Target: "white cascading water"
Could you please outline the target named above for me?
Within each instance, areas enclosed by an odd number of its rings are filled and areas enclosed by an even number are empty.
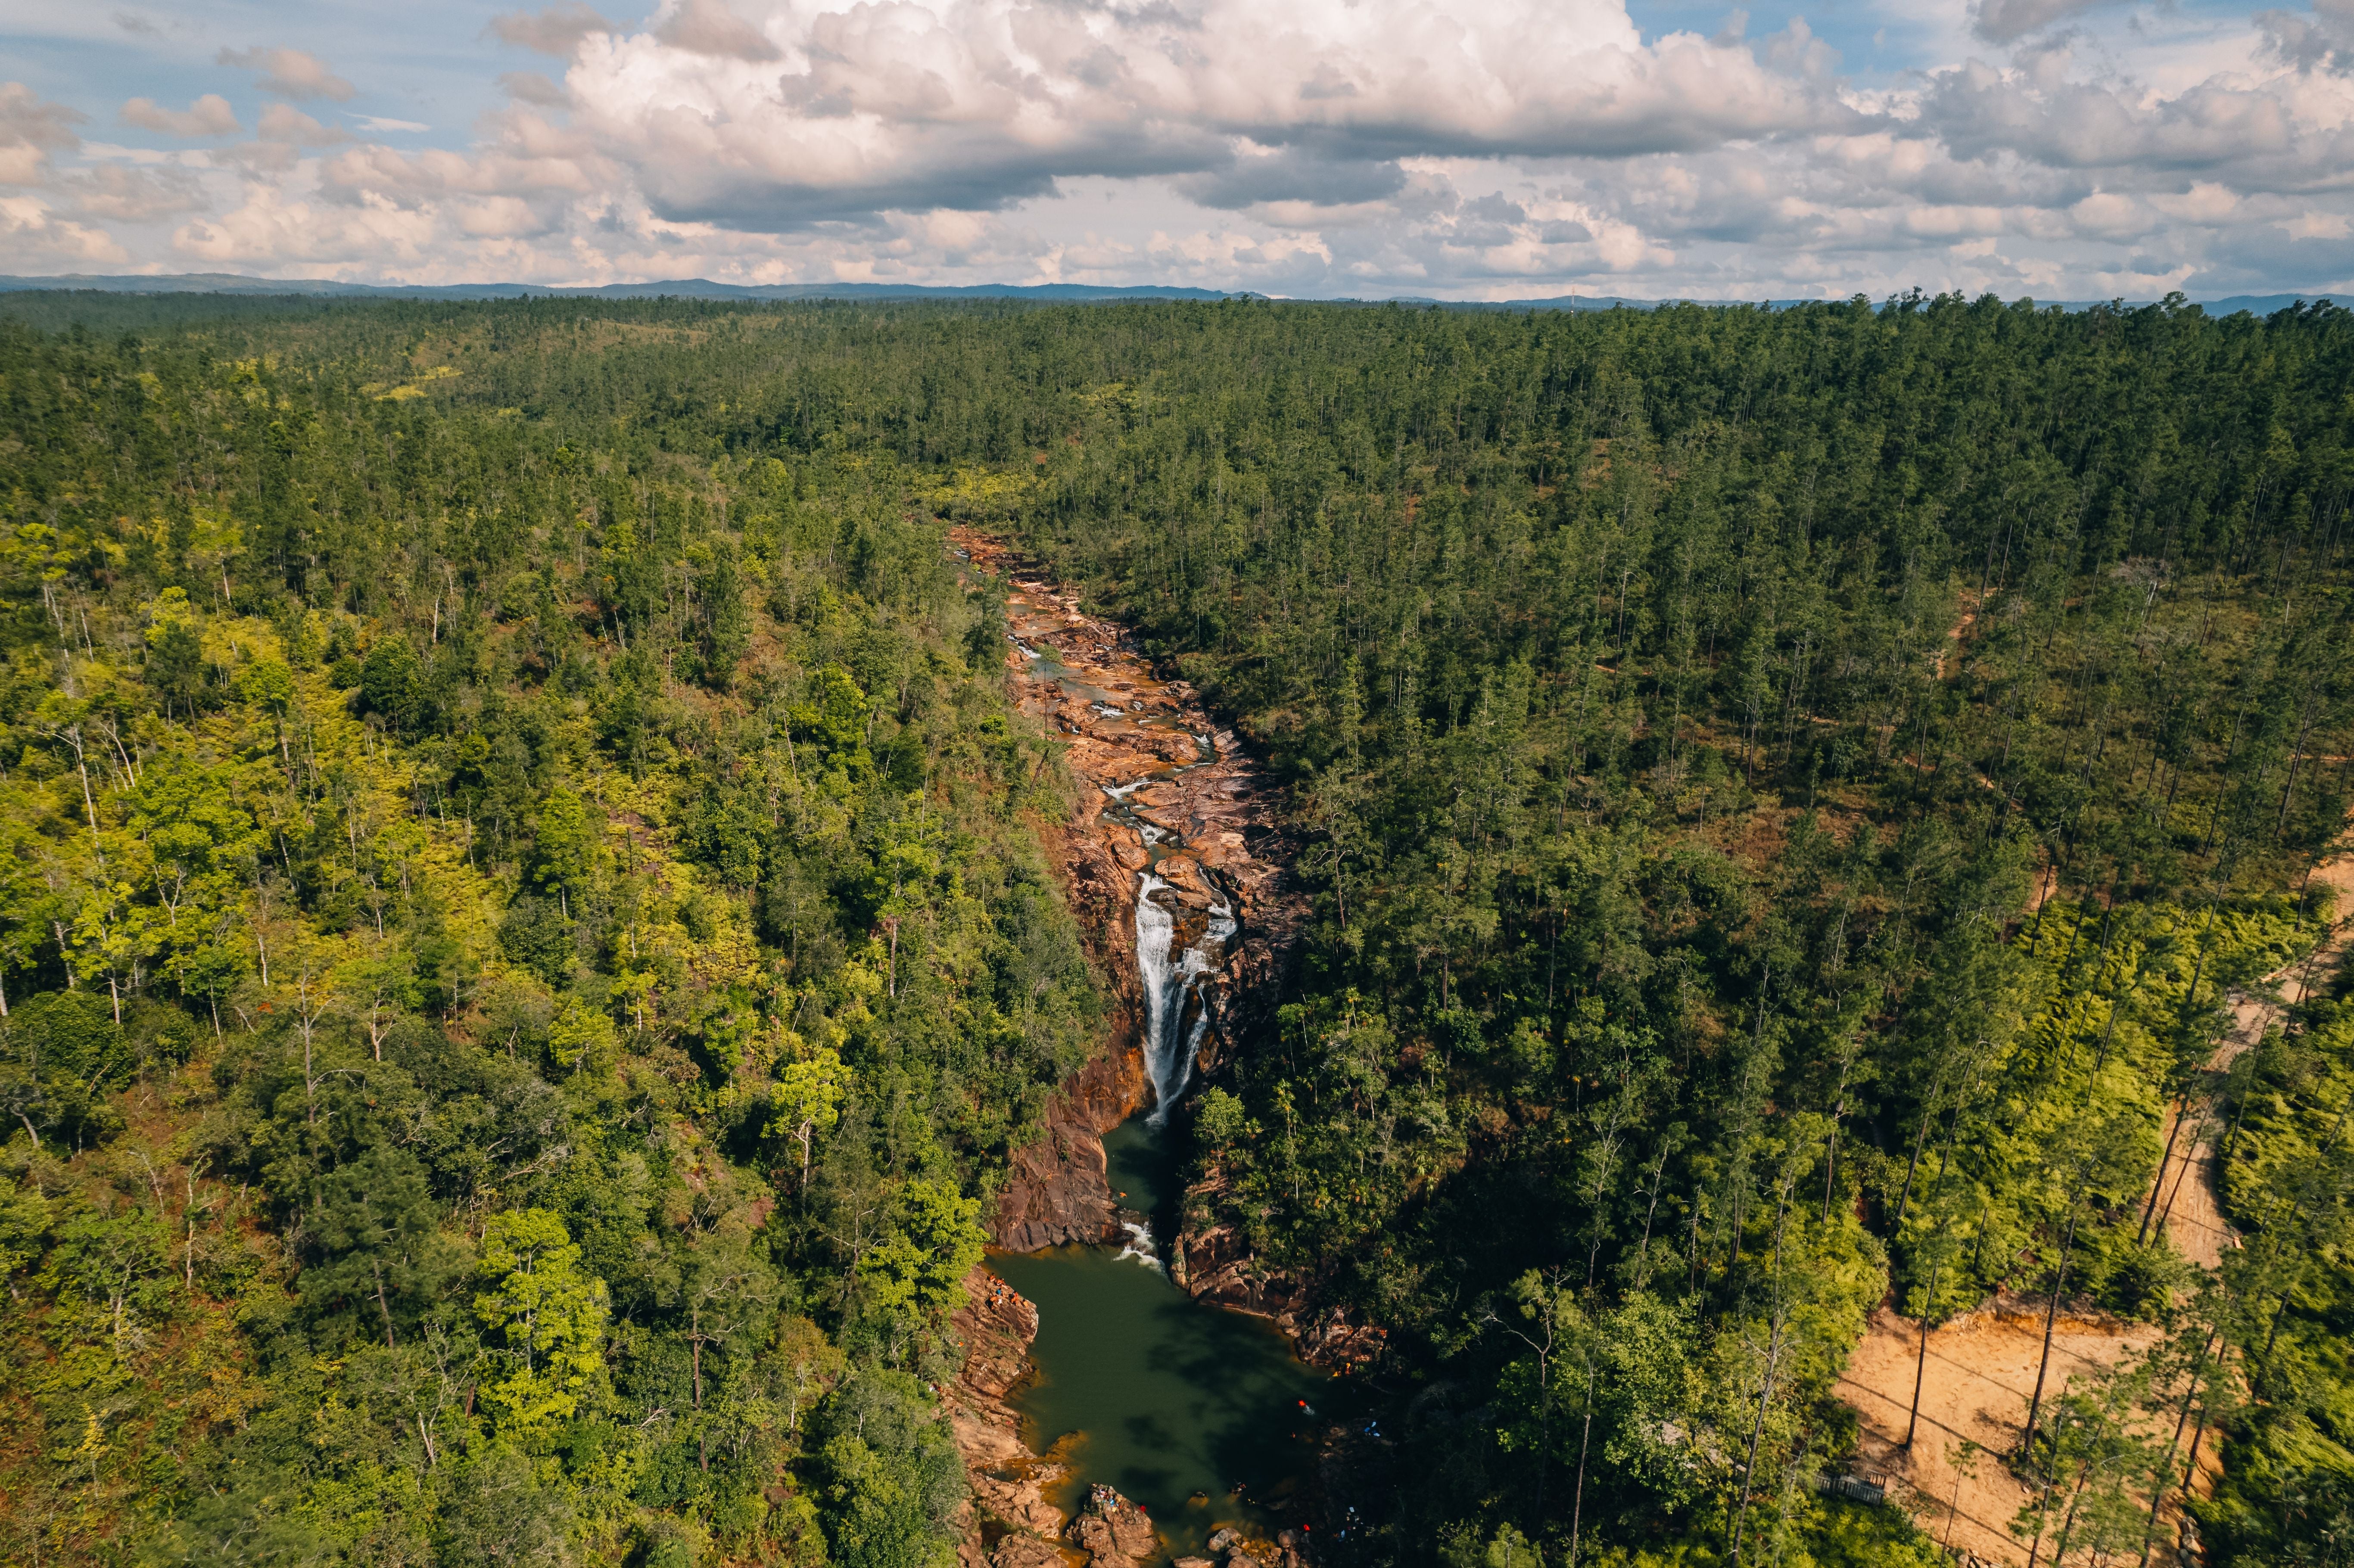
[[[1213,906],[1203,941],[1174,956],[1175,921],[1172,914],[1151,896],[1170,885],[1149,870],[1141,874],[1136,911],[1137,959],[1147,1007],[1145,1051],[1147,1070],[1154,1090],[1154,1105],[1147,1125],[1162,1127],[1189,1082],[1195,1055],[1209,1022],[1204,1005],[1188,1024],[1186,1001],[1236,928],[1230,906]]]
[[[1165,1272],[1165,1266],[1158,1252],[1158,1245],[1147,1225],[1125,1219],[1120,1224],[1125,1239],[1121,1251],[1117,1255],[1118,1260],[1134,1260],[1156,1270]]]

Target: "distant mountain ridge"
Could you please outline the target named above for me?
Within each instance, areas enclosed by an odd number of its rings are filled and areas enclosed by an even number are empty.
[[[693,279],[589,286],[562,286],[504,282],[433,285],[379,285],[316,279],[278,280],[225,272],[152,275],[0,275],[0,291],[81,291],[135,294],[204,293],[247,296],[472,300],[547,298],[642,299],[666,297],[726,301],[998,299],[1066,303],[1145,300],[1204,301],[1281,299],[1257,292],[1164,285],[983,284],[949,286],[859,282],[740,285]],[[1395,303],[1482,311],[1600,311],[1618,308],[1652,309],[1673,303],[1750,304],[1779,309],[1824,301],[1794,299],[1744,300],[1646,299],[1573,294],[1514,301],[1450,301],[1421,296],[1329,300],[1311,302],[1369,304]],[[2318,292],[2232,296],[2193,301],[2211,314],[2269,314],[2300,302],[2327,302],[2354,308],[2354,295]],[[2041,302],[2075,311],[2110,302],[2105,301],[2049,301]]]
[[[481,300],[538,297],[638,299],[662,297],[725,300],[1009,298],[1062,302],[1127,299],[1219,300],[1257,296],[1244,291],[1155,285],[1116,287],[1075,284],[935,286],[867,283],[737,285],[695,279],[575,287],[502,282],[437,285],[376,285],[328,280],[273,280],[222,272],[160,275],[65,275],[48,277],[0,275],[0,291],[78,291],[125,293],[215,293],[246,295]]]
[[[1645,309],[1686,302],[1708,305],[1747,304],[1784,310],[1797,305],[1838,302],[1819,299],[1717,300],[1650,300],[1570,295],[1542,299],[1498,302],[1398,301],[1447,306],[1450,308],[1514,311],[1564,310],[1604,310],[1618,307]],[[2211,315],[2231,315],[2243,311],[2265,316],[2295,304],[2326,302],[2354,309],[2354,295],[2317,292],[2227,296],[2214,299],[2190,299]],[[2036,304],[2074,311],[2118,302],[2107,300],[2041,300]],[[2151,300],[2126,300],[2120,302],[2132,308],[2158,302]]]

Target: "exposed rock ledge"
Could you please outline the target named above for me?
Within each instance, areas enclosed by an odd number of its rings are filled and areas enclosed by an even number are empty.
[[[1065,1532],[1071,1542],[1087,1552],[1095,1568],[1124,1568],[1153,1558],[1161,1550],[1158,1534],[1145,1510],[1106,1484],[1093,1485],[1079,1514]]]
[[[958,1379],[940,1392],[972,1489],[958,1554],[964,1568],[1041,1568],[1062,1560],[1051,1542],[1066,1528],[1066,1516],[1044,1499],[1044,1489],[1064,1477],[1061,1465],[1033,1454],[1021,1439],[1018,1418],[1005,1396],[1032,1373],[1029,1348],[1038,1329],[1036,1308],[983,1266],[977,1266],[962,1281],[968,1302],[951,1317],[951,1326],[966,1355]],[[1016,1545],[1012,1564],[1004,1563],[1006,1543],[1026,1539],[1045,1550],[1044,1557],[1023,1557]],[[986,1543],[991,1535],[1002,1535],[994,1554]]]
[[[1002,576],[1010,586],[1008,672],[1020,707],[1064,738],[1066,765],[1083,788],[1070,823],[1040,834],[1101,972],[1115,989],[1113,1020],[1102,1054],[1067,1083],[1050,1106],[1044,1137],[1015,1156],[991,1224],[993,1241],[1011,1251],[1030,1251],[1066,1242],[1098,1242],[1117,1231],[1100,1137],[1147,1104],[1134,936],[1137,875],[1155,855],[1182,924],[1220,901],[1229,906],[1239,926],[1219,969],[1203,988],[1212,1026],[1201,1047],[1200,1070],[1212,1070],[1271,1001],[1278,963],[1301,922],[1303,906],[1284,872],[1290,857],[1276,822],[1276,794],[1251,756],[1205,712],[1187,683],[1160,678],[1113,622],[1087,616],[1002,543],[960,526],[950,542],[976,568]],[[1129,806],[1158,838],[1105,815],[1106,789],[1130,788]]]
[[[1386,1330],[1349,1321],[1340,1307],[1316,1308],[1311,1285],[1285,1271],[1267,1268],[1248,1251],[1246,1240],[1233,1224],[1218,1224],[1201,1230],[1188,1224],[1173,1244],[1170,1275],[1190,1295],[1232,1309],[1268,1319],[1292,1339],[1300,1359],[1337,1373],[1352,1372],[1377,1360],[1385,1345]],[[1192,1196],[1216,1199],[1222,1185],[1215,1177],[1193,1190]]]
[[[1044,1138],[1015,1152],[991,1227],[994,1244],[1009,1251],[1030,1252],[1062,1244],[1103,1242],[1119,1233],[1101,1137],[1142,1107],[1147,1092],[1142,1054],[1133,1043],[1119,1043],[1070,1078],[1049,1104]]]

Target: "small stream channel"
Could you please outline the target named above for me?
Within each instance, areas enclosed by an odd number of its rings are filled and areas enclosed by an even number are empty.
[[[1038,1308],[1040,1328],[1031,1352],[1036,1374],[1013,1398],[1034,1453],[1055,1452],[1071,1469],[1055,1502],[1071,1508],[1091,1482],[1108,1484],[1149,1511],[1172,1555],[1205,1554],[1209,1534],[1224,1524],[1257,1538],[1305,1523],[1299,1501],[1335,1380],[1294,1357],[1288,1340],[1268,1322],[1195,1300],[1169,1279],[1162,1258],[1179,1229],[1182,1183],[1164,1123],[1187,1089],[1209,1021],[1203,986],[1238,928],[1230,898],[1203,911],[1173,897],[1159,868],[1183,847],[1179,836],[1138,816],[1127,798],[1153,778],[1170,778],[1199,763],[1175,765],[1125,785],[1105,788],[1104,820],[1138,831],[1148,858],[1137,879],[1135,948],[1146,1011],[1144,1049],[1153,1104],[1104,1138],[1111,1188],[1129,1231],[1125,1247],[1067,1245],[1033,1254],[993,1254],[993,1268]],[[1124,708],[1119,694],[1089,684],[1046,647],[1016,641],[1036,679],[1055,682],[1107,722],[1170,728],[1169,720]],[[1204,763],[1216,756],[1208,736],[1193,736]]]

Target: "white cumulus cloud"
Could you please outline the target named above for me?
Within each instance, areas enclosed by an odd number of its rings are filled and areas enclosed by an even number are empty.
[[[96,235],[152,262],[443,281],[465,279],[1178,282],[1315,294],[1787,296],[1940,287],[2089,297],[2189,281],[2209,293],[2354,286],[2354,0],[2325,0],[2239,18],[2085,0],[1963,0],[1909,69],[1862,87],[1802,21],[1767,36],[1644,33],[1620,0],[672,0],[633,22],[571,1],[494,16],[479,38],[482,100],[465,111],[422,92],[367,101],[319,55],[277,46],[221,51],[269,93],[251,138],[197,154],[82,144],[79,108],[0,89],[0,181],[39,205],[10,221],[54,251]],[[239,129],[227,101],[207,94],[183,110],[136,98],[117,117],[164,138],[227,137]],[[473,132],[455,136],[395,114],[412,103]],[[296,105],[350,102],[339,123]]]
[[[568,4],[554,5],[535,13],[511,13],[493,17],[487,30],[508,44],[560,58],[569,58],[588,35],[613,31],[614,25],[579,0],[569,0]]]
[[[162,107],[143,97],[134,97],[122,104],[119,117],[124,124],[184,139],[218,136],[234,133],[241,129],[230,103],[218,94],[207,93],[196,98],[186,111],[175,111]]]
[[[87,118],[68,105],[44,100],[20,82],[0,83],[0,186],[40,185],[48,176],[51,154],[79,148],[80,139],[74,128]]]
[[[576,120],[615,161],[632,166],[655,209],[674,219],[764,230],[892,210],[1002,207],[1081,176],[1182,176],[1195,199],[1224,207],[1265,201],[1347,203],[1397,189],[1400,156],[1621,155],[1850,127],[1864,119],[1824,82],[1769,68],[1749,50],[1678,34],[1648,46],[1613,0],[1511,1],[1452,9],[1413,0],[1317,0],[1284,6],[1236,0],[1077,9],[1007,0],[880,0],[843,9],[790,3],[727,9],[719,0],[673,0],[644,32],[585,34],[566,80]]]
[[[216,59],[219,65],[255,71],[263,90],[284,98],[302,100],[316,98],[347,101],[356,95],[354,84],[333,72],[323,60],[302,49],[256,47],[243,49],[222,48]]]

